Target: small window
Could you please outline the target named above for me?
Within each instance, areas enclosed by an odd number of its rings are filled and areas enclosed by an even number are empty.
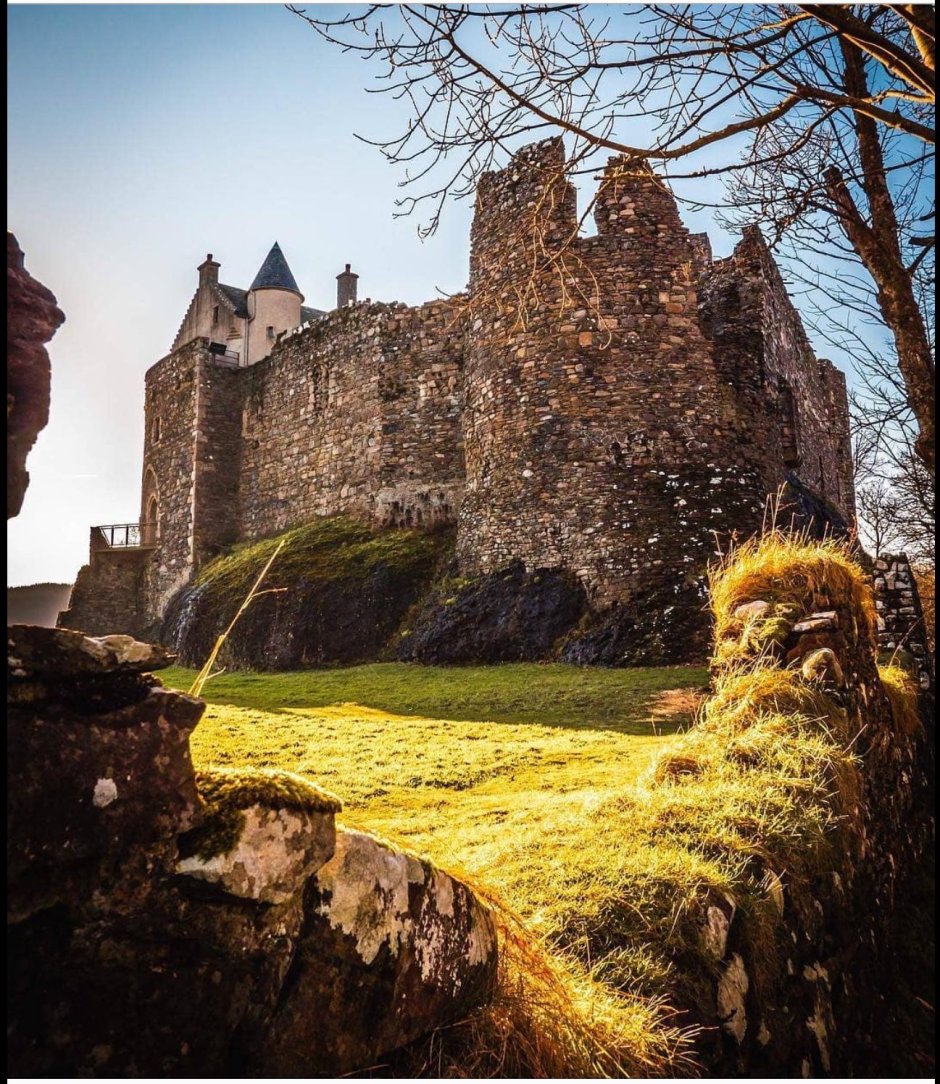
[[[219,323],[219,306],[214,306],[213,311],[212,323],[215,328]]]
[[[796,468],[800,466],[802,459],[799,445],[800,441],[799,426],[795,400],[792,390],[785,380],[780,380],[778,386],[778,397],[777,401],[779,433],[783,462],[787,467]]]
[[[274,326],[267,326],[267,336],[269,340],[273,340],[275,337],[275,331]]]
[[[161,435],[161,418],[157,416],[153,418],[151,426],[151,440],[154,444],[159,442]]]

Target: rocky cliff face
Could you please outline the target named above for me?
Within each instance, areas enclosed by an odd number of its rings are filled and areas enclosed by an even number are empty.
[[[45,346],[65,319],[52,293],[25,270],[23,254],[14,235],[7,232],[8,269],[7,274],[8,366],[7,415],[7,493],[8,519],[20,511],[29,479],[25,466],[26,458],[39,433],[48,421],[50,386],[50,362]]]

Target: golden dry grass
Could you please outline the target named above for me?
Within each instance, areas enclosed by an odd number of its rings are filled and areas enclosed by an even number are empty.
[[[836,540],[813,541],[779,532],[772,532],[746,542],[733,551],[722,565],[714,568],[709,578],[710,601],[715,618],[715,666],[727,666],[753,654],[754,636],[748,633],[759,633],[758,621],[737,616],[736,611],[741,604],[762,600],[772,603],[776,616],[783,614],[803,615],[829,608],[834,597],[843,600],[855,615],[861,636],[874,638],[878,623],[873,594],[867,575],[855,561],[846,545]]]

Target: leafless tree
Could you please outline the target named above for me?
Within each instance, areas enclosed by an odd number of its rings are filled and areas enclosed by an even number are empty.
[[[934,12],[927,5],[650,5],[624,13],[592,5],[365,5],[337,19],[292,8],[326,39],[382,65],[377,89],[406,103],[406,120],[397,134],[374,141],[389,160],[406,168],[400,213],[427,209],[426,230],[434,230],[446,200],[470,196],[483,173],[501,165],[520,142],[562,132],[571,144],[570,174],[595,170],[599,152],[653,160],[671,180],[753,174],[756,168],[812,158],[850,136],[855,151],[819,161],[811,192],[793,195],[838,226],[843,254],[871,280],[877,309],[890,332],[907,405],[917,426],[916,451],[930,473],[934,472],[934,360],[916,293],[916,276],[926,266],[934,244],[927,211],[916,235],[897,209],[897,188],[932,170],[934,136]],[[839,274],[822,263],[822,274]]]

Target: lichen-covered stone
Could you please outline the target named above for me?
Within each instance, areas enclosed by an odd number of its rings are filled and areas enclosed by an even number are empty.
[[[201,824],[181,839],[181,858],[177,865],[177,872],[215,886],[230,895],[267,903],[283,903],[302,892],[308,878],[333,855],[335,844],[335,815],[341,804],[300,777],[285,773],[236,772],[217,770],[200,774],[200,794],[204,801]]]
[[[306,903],[306,921],[300,950],[293,969],[291,995],[278,1009],[258,1056],[269,1074],[283,1076],[343,1073],[372,1064],[378,1056],[402,1046],[423,1033],[460,1017],[490,993],[495,977],[497,941],[492,917],[467,886],[429,863],[399,851],[361,832],[339,831],[335,855],[311,880]]]

